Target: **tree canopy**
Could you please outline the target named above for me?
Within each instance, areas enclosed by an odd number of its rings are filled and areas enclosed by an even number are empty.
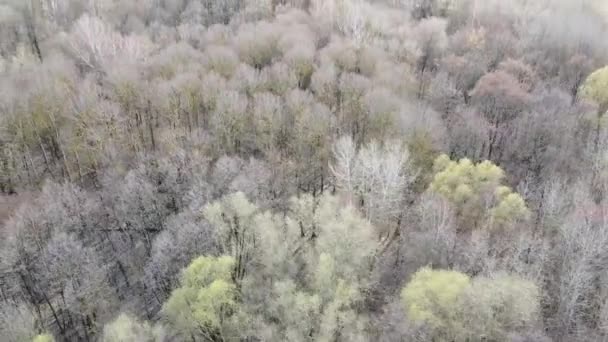
[[[0,10],[0,340],[9,342],[38,341],[213,341],[456,341],[608,341],[608,309],[606,204],[608,200],[608,39],[608,8],[603,0],[94,0],[2,0]]]

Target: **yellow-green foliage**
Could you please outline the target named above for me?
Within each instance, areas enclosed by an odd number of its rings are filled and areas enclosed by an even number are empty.
[[[33,340],[33,342],[54,342],[55,340],[53,336],[49,334],[39,334],[41,335],[37,335]]]
[[[439,193],[451,201],[456,202],[474,201],[486,189],[497,185],[504,177],[504,172],[498,167],[489,161],[485,161],[476,165],[469,160],[465,158],[458,161],[451,161],[447,155],[441,155],[435,160],[434,169],[436,173],[433,181],[431,184],[431,189]]]
[[[223,256],[215,258],[202,256],[194,260],[184,271],[182,278],[182,285],[189,287],[203,287],[218,280],[231,281],[231,273],[234,262],[234,258],[227,256]]]
[[[164,313],[170,322],[180,331],[187,333],[192,333],[199,330],[212,332],[219,329],[224,321],[236,307],[236,301],[237,289],[231,277],[235,262],[233,258],[228,256],[217,257],[209,257],[203,256],[194,260],[184,271],[181,281],[182,286],[174,291],[163,308]]]
[[[452,161],[447,155],[443,154],[436,158],[433,168],[435,175],[429,189],[444,197],[456,207],[458,215],[468,223],[474,225],[478,223],[479,219],[485,215],[485,208],[491,208],[489,213],[496,224],[501,225],[506,224],[514,220],[523,219],[528,216],[528,210],[522,197],[518,194],[513,192],[509,187],[501,185],[504,178],[504,171],[490,161],[486,161],[476,164],[465,158],[458,161]]]
[[[467,275],[455,271],[443,270],[435,270],[425,267],[415,273],[410,282],[403,289],[401,293],[401,297],[406,307],[409,320],[427,322],[435,326],[443,326],[449,323],[446,319],[454,310],[458,303],[459,299],[463,293],[470,285],[470,279]]]
[[[501,224],[505,224],[514,218],[520,218],[527,217],[529,213],[523,198],[519,194],[511,192],[510,188],[502,186],[497,189],[498,204],[490,211],[496,223]]]
[[[605,113],[608,108],[608,66],[602,68],[597,70],[590,75],[588,77],[582,86],[581,85],[580,93],[583,97],[595,101],[599,106],[599,113],[601,114]]]
[[[161,327],[152,327],[146,322],[140,322],[135,318],[123,313],[118,316],[115,320],[104,327],[103,333],[102,342],[129,342],[133,341],[150,342],[159,342],[163,340],[163,333]]]
[[[425,267],[417,272],[403,289],[401,295],[409,320],[429,326],[438,340],[465,341],[477,341],[484,337],[490,341],[504,341],[509,331],[523,330],[534,325],[539,312],[539,290],[534,283],[513,275],[504,274],[488,277],[469,278],[466,274],[454,271],[442,270],[435,270]]]
[[[41,335],[37,335],[33,340],[33,342],[54,342],[55,340],[53,336],[49,334],[39,334]]]

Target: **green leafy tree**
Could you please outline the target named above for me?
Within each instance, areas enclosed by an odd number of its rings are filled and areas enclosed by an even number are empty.
[[[582,97],[594,101],[598,106],[597,116],[595,124],[594,151],[597,152],[599,148],[599,144],[600,136],[604,115],[608,109],[608,65],[595,71],[589,75],[581,87],[579,92]]]
[[[580,92],[581,96],[597,103],[599,107],[598,110],[599,113],[604,114],[608,109],[608,65],[595,71],[588,76],[586,80],[581,87]]]
[[[409,283],[402,289],[401,296],[409,320],[429,327],[434,341],[477,341],[481,340],[504,341],[510,333],[522,331],[533,328],[537,320],[540,302],[539,291],[534,283],[513,275],[501,274],[489,277],[480,276],[472,279],[464,273],[447,270],[435,270],[425,267],[414,274]]]
[[[401,297],[402,301],[405,305],[409,320],[420,322],[426,322],[436,329],[445,331],[462,329],[461,325],[455,326],[458,321],[455,309],[461,296],[470,285],[471,281],[468,276],[460,272],[444,270],[435,270],[425,267],[415,273],[409,283],[405,286],[401,292]]]
[[[233,278],[235,259],[229,256],[215,257],[202,256],[196,259],[184,270],[181,281],[181,287],[175,289],[163,308],[163,313],[172,326],[178,332],[186,336],[198,336],[206,340],[215,341],[223,341],[230,336],[226,329],[229,324],[230,317],[237,308],[237,290]]]
[[[435,160],[434,167],[435,175],[430,186],[431,191],[437,193],[445,198],[455,206],[457,215],[461,220],[462,229],[467,227],[477,228],[485,216],[489,217],[496,226],[504,226],[514,221],[526,218],[529,213],[523,198],[508,187],[500,184],[504,182],[504,170],[487,160],[477,164],[465,158],[458,161],[453,161],[446,155],[441,155]]]

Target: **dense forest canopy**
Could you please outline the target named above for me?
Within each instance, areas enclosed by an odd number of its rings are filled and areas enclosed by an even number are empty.
[[[0,341],[125,341],[402,341],[467,342],[608,341],[608,39],[608,3],[602,0],[0,0]]]

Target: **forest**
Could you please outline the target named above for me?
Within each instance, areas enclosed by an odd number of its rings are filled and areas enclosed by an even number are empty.
[[[605,0],[0,0],[0,340],[8,342],[176,342],[351,342],[552,342],[608,341],[608,115],[608,5]]]

